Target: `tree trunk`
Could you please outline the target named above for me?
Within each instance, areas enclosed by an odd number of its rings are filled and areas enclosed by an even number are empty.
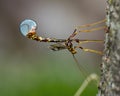
[[[106,22],[107,28],[106,32],[105,45],[104,54],[102,59],[102,63],[100,67],[101,67],[101,78],[99,86],[98,96],[120,96],[120,0],[108,0],[107,11],[107,24]]]

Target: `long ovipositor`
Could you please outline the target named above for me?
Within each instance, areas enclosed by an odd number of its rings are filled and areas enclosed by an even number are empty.
[[[60,42],[66,42],[66,39],[62,39],[48,38],[44,38],[40,36],[38,36],[36,32],[37,26],[36,22],[30,19],[25,19],[27,20],[22,21],[20,25],[20,30],[23,35],[33,40],[39,41],[42,42],[57,42],[55,43]]]

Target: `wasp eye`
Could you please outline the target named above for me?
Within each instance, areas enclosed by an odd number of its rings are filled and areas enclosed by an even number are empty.
[[[30,19],[25,19],[25,20],[21,22],[20,26],[20,30],[23,35],[26,36],[30,31],[35,30],[37,26],[36,22]]]

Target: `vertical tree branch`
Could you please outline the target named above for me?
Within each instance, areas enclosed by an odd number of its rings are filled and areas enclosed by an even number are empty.
[[[120,0],[108,0],[107,11],[107,31],[106,35],[105,44],[104,55],[102,60],[101,69],[102,74],[101,75],[101,80],[100,80],[98,96],[120,96]]]

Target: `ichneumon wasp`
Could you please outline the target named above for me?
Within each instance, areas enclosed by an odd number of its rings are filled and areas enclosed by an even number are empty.
[[[83,28],[93,27],[94,26],[105,22],[106,21],[105,19],[94,23],[84,25],[80,26],[76,26],[73,32],[67,39],[63,39],[49,38],[44,38],[40,36],[38,36],[36,32],[37,26],[36,22],[30,19],[25,19],[27,20],[22,21],[20,25],[20,30],[23,35],[30,39],[41,42],[49,42],[56,43],[52,45],[51,44],[49,48],[54,51],[55,51],[66,49],[70,51],[69,52],[73,55],[73,57],[77,64],[79,64],[77,60],[74,55],[77,53],[76,49],[78,48],[86,52],[90,52],[95,53],[100,55],[104,54],[100,51],[97,51],[95,50],[82,47],[81,44],[93,42],[96,43],[100,43],[104,41],[102,40],[88,40],[78,39],[74,37],[79,33],[84,32],[86,32],[87,33],[103,29],[107,28],[105,27],[107,26],[103,26],[96,28],[94,28],[86,30],[80,30]],[[72,44],[75,43],[74,42],[78,44],[76,45]],[[79,67],[81,71],[83,69]]]

